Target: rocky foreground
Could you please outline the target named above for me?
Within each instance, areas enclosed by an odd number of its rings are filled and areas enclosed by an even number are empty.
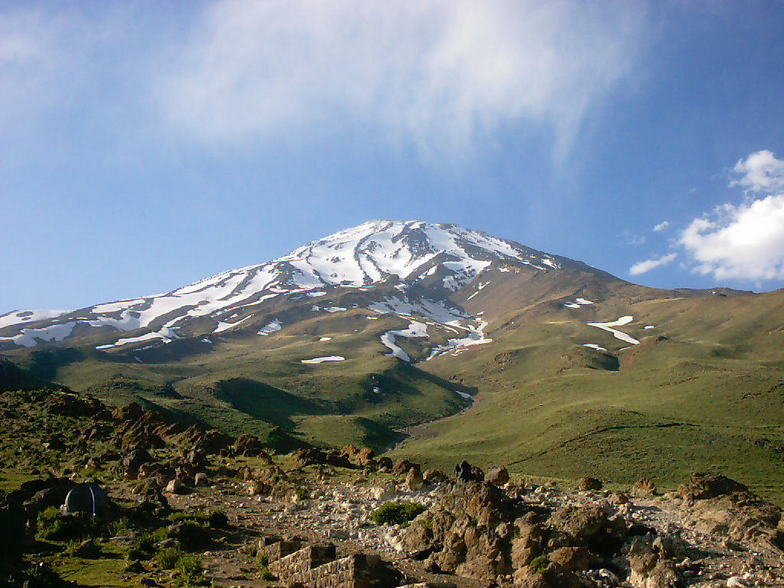
[[[741,484],[715,473],[695,474],[675,491],[661,494],[651,480],[641,480],[626,492],[605,490],[601,481],[585,477],[574,489],[510,479],[503,466],[485,472],[464,462],[448,475],[407,461],[374,456],[371,450],[351,447],[327,452],[307,446],[285,455],[274,455],[257,439],[248,435],[235,439],[197,424],[180,423],[170,414],[133,405],[111,411],[96,400],[61,391],[7,392],[0,396],[0,454],[3,458],[0,483],[8,491],[0,496],[0,585],[55,586],[405,586],[514,586],[544,588],[633,586],[638,588],[746,586],[784,586],[784,534],[779,507],[758,497]]]

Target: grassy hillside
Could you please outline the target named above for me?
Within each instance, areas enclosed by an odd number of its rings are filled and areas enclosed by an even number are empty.
[[[394,451],[447,468],[462,458],[485,465],[504,462],[517,474],[564,478],[595,475],[611,482],[628,484],[645,475],[664,486],[673,485],[693,470],[714,469],[749,483],[756,490],[782,501],[784,497],[784,298],[780,292],[750,297],[703,296],[698,298],[655,300],[591,311],[590,320],[601,314],[606,321],[623,314],[635,315],[634,323],[620,328],[643,342],[631,347],[606,332],[587,326],[582,312],[557,309],[503,333],[490,345],[474,348],[457,357],[438,358],[425,366],[439,376],[478,387],[477,404],[463,414],[412,430],[413,438]],[[589,341],[608,349],[607,355],[581,346]],[[619,369],[615,372],[607,356],[619,358]]]
[[[389,356],[379,337],[386,330],[405,327],[408,322],[395,318],[368,321],[366,312],[356,310],[302,320],[284,334],[261,337],[254,332],[212,338],[211,344],[170,346],[149,351],[126,353],[103,353],[88,349],[70,351],[56,346],[48,350],[18,353],[13,357],[26,366],[78,391],[88,391],[114,405],[142,399],[191,415],[231,434],[251,433],[270,439],[282,432],[285,445],[300,441],[321,445],[343,445],[351,443],[382,449],[400,437],[396,429],[454,414],[463,408],[467,402],[454,392],[454,386]],[[302,360],[328,356],[345,357],[345,361],[303,365]]]
[[[388,355],[379,336],[389,330],[407,328],[409,319],[353,308],[362,292],[352,292],[331,303],[350,310],[316,314],[300,302],[256,318],[260,326],[287,312],[284,330],[260,337],[256,328],[182,339],[152,349],[99,351],[91,339],[75,350],[64,343],[8,353],[35,377],[52,379],[77,390],[88,390],[115,405],[142,398],[232,433],[252,432],[284,448],[303,442],[338,446],[350,443],[382,449],[401,439],[400,429],[409,428],[413,437],[392,452],[449,469],[462,458],[484,466],[503,463],[519,475],[571,479],[590,474],[624,485],[647,475],[666,488],[696,470],[714,469],[741,480],[765,495],[784,500],[784,292],[747,296],[654,290],[578,269],[544,273],[524,268],[497,268],[452,295],[453,301],[489,323],[484,331],[494,341],[410,366]],[[429,345],[442,345],[450,335],[448,330],[428,326],[430,339],[397,340],[413,358],[427,358]],[[618,329],[642,342],[634,346],[586,323],[613,321],[628,314],[634,320]],[[332,356],[346,358],[334,363],[305,364],[303,360]],[[476,403],[466,411],[468,402],[457,391],[475,394]],[[580,297],[597,302],[569,308]]]

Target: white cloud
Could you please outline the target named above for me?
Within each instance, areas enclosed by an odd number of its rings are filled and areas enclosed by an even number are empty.
[[[660,223],[659,223],[653,227],[653,231],[656,232],[660,232],[665,230],[670,226],[670,222],[666,220]]]
[[[638,3],[587,3],[569,0],[536,1],[532,0],[448,0],[372,2],[340,0],[219,0],[205,12],[201,23],[184,45],[176,45],[163,58],[155,95],[165,121],[192,136],[210,142],[278,141],[332,131],[351,124],[377,132],[397,143],[412,144],[428,157],[469,154],[481,140],[512,123],[526,121],[552,132],[558,154],[568,153],[586,118],[633,71],[646,35],[646,9]]]
[[[640,275],[648,272],[652,270],[669,264],[676,259],[677,255],[676,253],[672,253],[656,258],[654,258],[638,262],[631,266],[628,272],[632,275]]]
[[[680,242],[695,262],[694,271],[704,275],[712,274],[716,279],[761,280],[784,279],[784,193],[765,197],[738,205],[726,204],[716,209],[711,215],[693,220],[681,235]]]
[[[772,193],[784,190],[784,160],[777,159],[771,151],[762,150],[751,154],[744,160],[739,160],[734,167],[734,172],[741,175],[738,179],[733,181],[730,185],[737,185],[754,192],[763,193]]]
[[[712,275],[717,279],[729,279],[763,281],[784,279],[784,160],[777,159],[772,152],[763,150],[753,153],[735,165],[734,172],[740,176],[729,184],[741,187],[749,191],[746,200],[740,204],[726,203],[714,209],[711,213],[693,220],[681,234],[679,243],[687,252],[693,263],[692,270],[703,275]]]

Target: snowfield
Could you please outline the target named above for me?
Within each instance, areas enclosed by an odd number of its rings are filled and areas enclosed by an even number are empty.
[[[413,337],[419,338],[428,337],[427,326],[423,323],[412,320],[407,329],[401,330],[390,330],[381,335],[381,342],[392,351],[386,355],[397,357],[402,360],[407,362],[411,362],[410,356],[401,348],[396,343],[396,337],[404,337],[408,338]]]
[[[267,336],[274,332],[276,332],[282,329],[282,323],[277,319],[275,319],[260,329],[256,334],[263,336]]]
[[[615,321],[602,323],[596,322],[592,322],[586,323],[590,326],[596,327],[609,332],[613,334],[614,337],[625,342],[635,345],[639,344],[640,342],[627,334],[612,327],[623,326],[632,322],[633,320],[633,316],[623,316]]]
[[[320,357],[306,360],[301,360],[301,363],[306,364],[318,364],[326,362],[337,362],[344,361],[346,357],[338,356],[328,356],[324,357]]]

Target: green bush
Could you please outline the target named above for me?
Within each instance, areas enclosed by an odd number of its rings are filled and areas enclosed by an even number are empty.
[[[218,510],[208,510],[210,511],[192,512],[183,512],[185,511],[171,513],[166,519],[172,523],[183,521],[187,521],[207,524],[212,528],[218,528],[225,527],[228,523],[228,518],[226,514]]]
[[[419,503],[407,501],[399,501],[395,502],[388,502],[373,511],[370,516],[372,521],[377,525],[390,524],[399,525],[412,520],[421,513],[425,511],[426,507]]]
[[[191,520],[184,520],[173,524],[168,529],[168,537],[177,540],[186,550],[193,551],[204,548],[212,543],[212,534],[210,528],[204,523]]]
[[[178,548],[166,548],[159,551],[154,557],[155,560],[162,569],[174,569],[179,561],[185,554]]]
[[[63,540],[74,539],[91,535],[97,530],[92,520],[86,516],[73,515],[63,516],[56,507],[49,507],[39,513],[37,520],[37,529],[39,538],[49,540]]]
[[[199,557],[190,555],[191,556],[181,556],[174,567],[184,576],[184,578],[191,582],[195,581],[201,578],[203,573],[203,566]]]
[[[546,555],[541,555],[534,558],[529,565],[530,568],[537,573],[541,574],[545,574],[548,570],[550,562]]]

